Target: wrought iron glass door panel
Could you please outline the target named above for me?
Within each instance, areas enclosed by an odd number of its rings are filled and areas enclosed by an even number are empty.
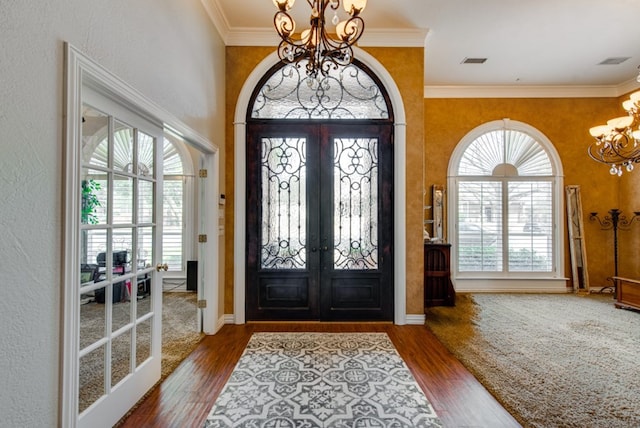
[[[249,126],[247,153],[248,164],[247,191],[247,319],[391,320],[393,303],[392,260],[392,165],[391,126],[367,123],[326,124],[272,123],[253,124]]]

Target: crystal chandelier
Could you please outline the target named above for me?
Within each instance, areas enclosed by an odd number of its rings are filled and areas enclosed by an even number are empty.
[[[609,165],[611,174],[621,176],[624,168],[630,173],[634,168],[634,164],[640,162],[640,130],[634,130],[634,125],[640,124],[640,90],[631,94],[629,99],[623,102],[623,108],[628,112],[628,116],[623,116],[609,120],[606,125],[593,126],[589,131],[596,141],[587,149],[591,158],[599,162]]]
[[[307,74],[315,79],[320,72],[325,77],[331,67],[336,68],[350,64],[353,58],[352,46],[360,39],[364,30],[364,20],[359,16],[366,6],[367,0],[342,0],[344,10],[350,15],[347,19],[341,21],[338,15],[341,0],[306,0],[311,9],[310,22],[310,27],[299,33],[295,33],[296,23],[289,13],[296,0],[272,0],[278,10],[274,17],[274,26],[281,39],[278,48],[279,59],[287,63],[298,63],[304,59],[309,60],[306,64]],[[335,27],[335,31],[327,32],[325,13],[328,7],[334,12],[331,22]]]

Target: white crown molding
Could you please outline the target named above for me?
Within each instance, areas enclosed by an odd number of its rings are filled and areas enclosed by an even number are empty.
[[[504,85],[500,86],[437,86],[425,85],[424,90],[424,98],[597,98],[608,97],[613,98],[618,97],[635,90],[640,87],[637,81],[634,79],[619,85],[583,86],[508,86]]]
[[[357,46],[364,47],[419,47],[424,48],[429,33],[428,29],[378,29],[374,30],[365,30]]]
[[[424,85],[424,98],[559,98],[618,97],[639,89],[640,85],[634,78],[619,85],[583,86],[464,86]],[[203,5],[214,25],[220,34],[226,46],[271,46],[275,48],[280,42],[272,27],[258,29],[252,28],[230,27],[227,19],[219,5],[217,0],[201,0]],[[424,47],[429,33],[428,29],[381,29],[365,31],[358,45],[362,47]]]
[[[201,4],[202,3],[207,13],[221,37],[227,46],[227,39],[230,32],[230,27],[227,19],[219,5],[217,0],[201,0]]]
[[[428,31],[421,29],[386,29],[382,30],[366,31],[357,45],[361,47],[424,47]],[[274,28],[264,28],[260,29],[235,27],[228,30],[224,38],[226,46],[277,46],[280,40],[275,32]]]
[[[631,92],[636,91],[640,88],[640,82],[635,78],[633,78],[623,83],[618,86],[619,94],[618,96],[624,95]]]
[[[276,47],[280,41],[274,29],[270,28],[263,28],[259,29],[255,28],[245,28],[235,27],[237,28],[230,29],[225,40],[225,44],[228,46],[269,46]]]
[[[257,28],[231,27],[221,7],[218,0],[200,0],[211,20],[221,36],[226,46],[278,46],[279,40],[274,29],[269,27],[265,28]],[[423,29],[381,29],[365,31],[358,45],[362,46],[377,47],[424,47],[429,30]]]

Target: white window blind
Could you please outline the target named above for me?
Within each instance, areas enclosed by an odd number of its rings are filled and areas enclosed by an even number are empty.
[[[551,272],[554,267],[554,181],[552,164],[546,151],[537,141],[527,134],[516,130],[502,129],[485,133],[470,143],[460,159],[458,166],[456,239],[457,249],[457,271],[462,272]]]
[[[163,186],[164,203],[163,208],[163,261],[169,266],[169,270],[174,271],[182,271],[184,262],[184,247],[183,243],[184,227],[184,187],[182,177],[171,177],[165,176]]]

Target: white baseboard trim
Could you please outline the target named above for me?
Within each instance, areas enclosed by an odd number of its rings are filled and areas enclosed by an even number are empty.
[[[226,315],[221,316],[223,317],[218,318],[218,321],[216,327],[216,332],[220,330],[225,323],[226,325]]]
[[[406,317],[406,324],[409,325],[424,325],[425,323],[425,319],[426,319],[424,314],[407,314]]]
[[[425,314],[406,314],[406,324],[413,325],[424,325],[425,321]],[[223,324],[235,324],[235,316],[232,314],[225,314],[223,317]]]

